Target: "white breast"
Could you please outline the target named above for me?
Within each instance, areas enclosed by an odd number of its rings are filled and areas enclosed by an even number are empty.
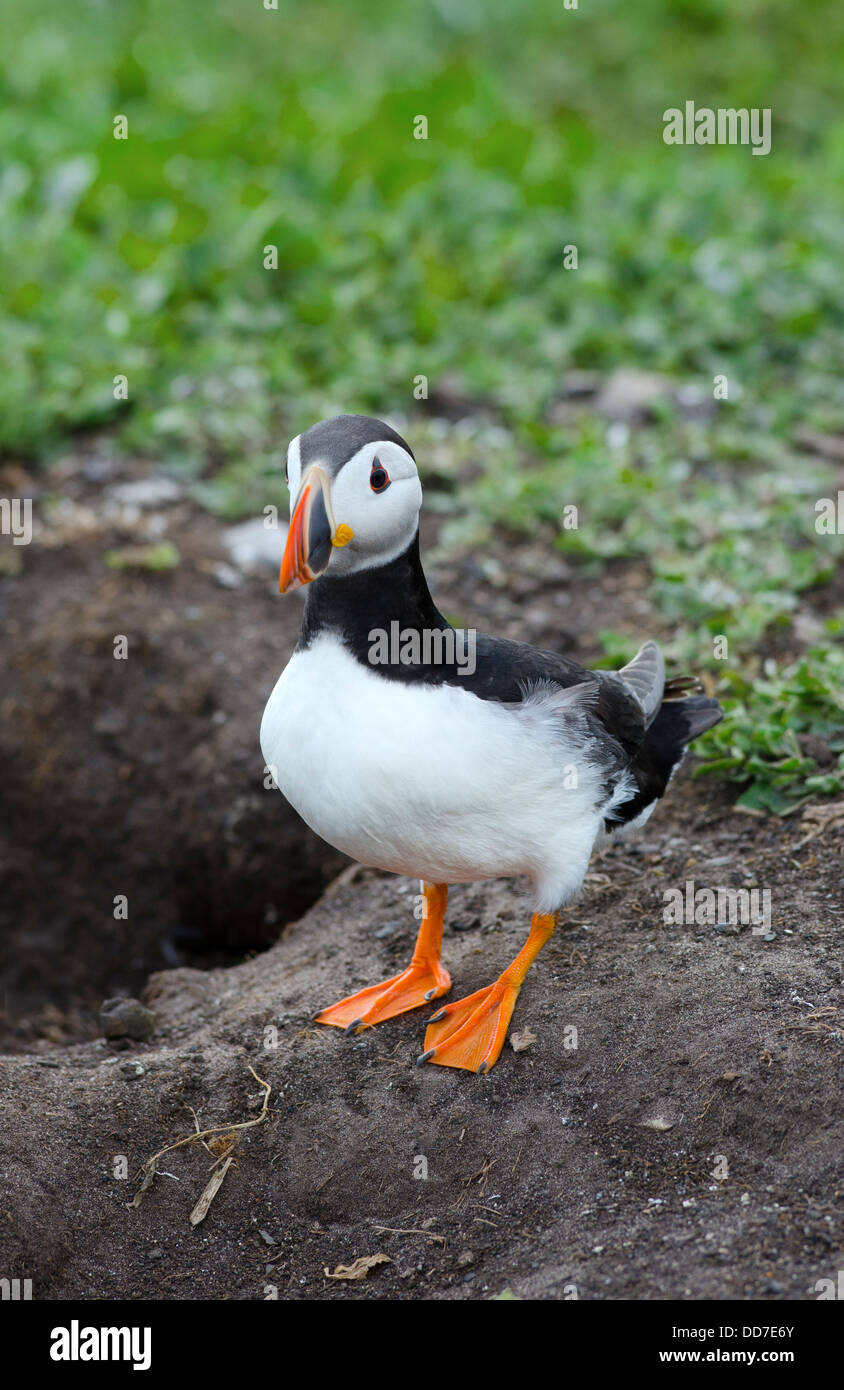
[[[333,634],[323,634],[304,652],[296,652],[277,683],[265,708],[260,736],[263,755],[283,793],[310,827],[331,844],[362,863],[433,882],[449,883],[528,874],[537,886],[536,910],[550,911],[578,891],[607,802],[600,772],[591,761],[576,696],[540,694],[515,709],[480,699],[460,687],[411,685],[387,679],[359,663]]]

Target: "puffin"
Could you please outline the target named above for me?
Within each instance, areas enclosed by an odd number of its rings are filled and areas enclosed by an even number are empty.
[[[281,792],[314,833],[362,865],[420,881],[418,937],[408,967],[321,1010],[315,1020],[351,1035],[446,996],[452,981],[441,959],[448,885],[500,878],[527,878],[531,891],[531,917],[525,945],[492,983],[431,1013],[418,1063],[486,1073],[499,1058],[526,973],[555,930],[560,910],[578,894],[595,845],[646,822],[693,739],[719,722],[724,712],[693,677],[667,678],[658,644],[648,640],[621,670],[587,669],[567,655],[451,626],[432,600],[420,558],[419,519],[423,489],[410,445],[388,423],[363,415],[340,415],[309,427],[289,444],[285,469],[292,513],[279,573],[282,594],[307,586],[299,642],[268,699],[260,729],[261,752]]]

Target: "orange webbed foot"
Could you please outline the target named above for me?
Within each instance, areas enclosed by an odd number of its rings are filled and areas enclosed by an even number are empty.
[[[483,1073],[493,1066],[501,1052],[521,985],[531,964],[555,930],[557,916],[553,913],[534,913],[528,940],[513,962],[493,984],[445,1007],[429,1019],[425,1040],[425,1051],[418,1059],[418,1066],[426,1062]]]
[[[321,1011],[316,1017],[316,1022],[340,1028],[351,1034],[424,1005],[444,995],[451,987],[451,980],[447,971],[437,962],[427,962],[423,964],[412,964],[401,973],[381,983],[364,989]]]
[[[450,976],[440,962],[443,922],[447,899],[447,885],[424,883],[422,920],[411,963],[404,971],[379,984],[362,990],[321,1011],[316,1017],[316,1022],[344,1029],[349,1035],[429,1003],[447,993],[451,986]]]
[[[493,984],[443,1008],[429,1020],[425,1038],[425,1052],[418,1058],[418,1066],[425,1062],[482,1073],[488,1071],[498,1059],[504,1043],[519,990],[517,986],[500,979]]]

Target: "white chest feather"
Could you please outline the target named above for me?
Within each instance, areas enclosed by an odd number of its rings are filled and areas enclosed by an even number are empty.
[[[577,698],[560,692],[538,695],[515,709],[483,700],[456,686],[422,686],[390,680],[358,663],[335,636],[327,633],[292,658],[272,692],[263,716],[260,739],[263,755],[283,793],[314,832],[361,863],[434,882],[456,882],[525,874],[535,880],[538,910],[553,910],[580,888],[607,798],[600,773],[592,760]]]

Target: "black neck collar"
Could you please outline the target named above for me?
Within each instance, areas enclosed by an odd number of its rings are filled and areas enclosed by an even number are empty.
[[[392,623],[397,622],[402,629],[445,629],[450,626],[437,609],[431,596],[422,567],[419,550],[419,531],[403,554],[386,564],[349,574],[331,576],[330,570],[308,585],[300,646],[307,647],[322,631],[335,630],[355,654],[365,660],[371,641],[370,634],[374,629],[389,630]]]

